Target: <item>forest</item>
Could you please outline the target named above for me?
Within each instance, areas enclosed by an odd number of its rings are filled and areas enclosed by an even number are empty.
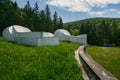
[[[10,0],[0,0],[0,35],[2,35],[2,31],[7,27],[11,26],[12,25],[19,25],[24,26],[32,30],[33,31],[43,31],[50,32],[54,33],[55,30],[63,28],[71,32],[71,34],[77,36],[75,35],[86,34],[88,35],[88,44],[97,45],[112,44],[116,46],[120,46],[120,18],[93,18],[82,20],[65,23],[63,24],[62,18],[59,15],[58,17],[58,13],[55,11],[53,15],[51,15],[51,12],[48,5],[47,4],[44,10],[40,10],[40,9],[37,2],[34,4],[34,7],[31,7],[29,0],[24,7],[25,8],[19,8],[17,2],[13,2]]]
[[[70,34],[76,35],[83,34],[87,34],[88,36],[88,44],[97,45],[101,46],[105,44],[112,44],[116,46],[120,46],[120,18],[92,18],[88,19],[82,20],[70,22],[64,24],[64,28],[70,31],[72,33]]]
[[[44,10],[40,10],[37,1],[34,6],[35,7],[31,7],[30,3],[28,0],[25,6],[23,7],[25,8],[19,8],[18,4],[16,3],[18,2],[14,2],[10,0],[0,0],[0,35],[2,35],[2,31],[7,27],[11,26],[12,25],[19,25],[24,26],[32,30],[33,31],[40,31],[53,32],[57,29],[62,28],[63,24],[62,18],[59,16],[58,15],[56,11],[55,11],[53,15],[51,15],[51,12],[48,5],[47,4]]]

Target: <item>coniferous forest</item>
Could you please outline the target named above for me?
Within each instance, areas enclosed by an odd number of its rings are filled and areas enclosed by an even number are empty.
[[[2,35],[2,31],[7,27],[8,27],[12,25],[19,25],[24,26],[32,30],[33,31],[40,31],[53,32],[57,29],[62,28],[63,24],[62,19],[60,16],[59,17],[56,11],[55,11],[54,15],[51,15],[51,13],[48,5],[47,4],[44,10],[40,10],[37,1],[35,4],[33,8],[31,6],[29,1],[27,1],[27,4],[23,7],[25,8],[19,8],[17,2],[13,2],[10,0],[0,0],[0,35]]]
[[[92,19],[88,19],[77,21],[71,22],[64,24],[64,28],[69,30],[73,35],[83,34],[87,34],[88,38],[88,44],[97,45],[101,45],[99,46],[106,44],[112,44],[118,46],[120,46],[120,18],[90,18]]]
[[[24,26],[32,30],[33,31],[43,31],[50,32],[54,33],[55,30],[63,28],[71,32],[72,36],[73,35],[87,34],[88,36],[88,44],[96,45],[113,44],[116,46],[120,46],[120,18],[94,18],[77,21],[72,22],[64,23],[64,26],[63,23],[62,19],[59,15],[58,17],[58,13],[55,11],[53,15],[51,15],[51,12],[48,5],[47,4],[44,10],[40,10],[40,9],[37,2],[35,4],[32,8],[28,0],[26,4],[24,7],[25,8],[19,8],[17,2],[13,2],[10,0],[0,0],[0,35],[2,35],[2,31],[7,27],[11,26],[12,25],[19,25]]]

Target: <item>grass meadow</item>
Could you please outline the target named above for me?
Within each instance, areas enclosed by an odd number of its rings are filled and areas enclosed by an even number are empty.
[[[96,62],[97,62],[109,71],[115,76],[119,79],[117,80],[120,80],[120,47],[105,47],[91,46],[93,47],[88,47],[87,50],[88,52]]]
[[[60,43],[59,45],[53,46],[46,46],[34,47],[26,46],[19,44],[9,42],[5,41],[4,41],[2,37],[0,37],[0,80],[83,80],[82,76],[81,69],[78,67],[77,62],[74,57],[74,51],[81,45],[64,42]]]

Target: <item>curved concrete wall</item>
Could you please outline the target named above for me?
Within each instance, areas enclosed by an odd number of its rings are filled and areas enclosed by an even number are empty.
[[[14,43],[14,38],[12,34],[9,32],[8,28],[4,30],[2,34],[4,39],[8,41],[13,41]]]
[[[9,27],[8,27],[4,30],[2,34],[4,39],[8,41],[10,41],[14,42],[15,41],[14,37],[16,36],[16,33],[21,32],[30,32],[32,31],[27,28],[22,26],[17,25],[13,25]]]
[[[57,37],[47,37],[39,38],[25,37],[15,37],[16,42],[15,40],[15,42],[20,43],[27,45],[34,46],[40,46],[51,45],[55,45],[59,44],[59,41]]]
[[[81,35],[80,34],[78,38],[78,36],[74,36],[70,35],[72,36],[65,35],[61,36],[58,36],[54,35],[59,38],[60,41],[70,41],[71,42],[80,44],[85,45],[87,44],[87,35],[85,34]]]
[[[20,37],[33,38],[42,38],[42,32],[25,32],[23,33],[16,33],[16,37]]]
[[[19,43],[32,46],[40,46],[44,45],[42,46],[47,45],[55,45],[59,44],[59,41],[57,37],[53,37],[55,36],[51,33],[47,32],[32,32],[27,28],[20,26],[16,25],[12,25],[14,26],[11,26],[7,28],[3,31],[3,37],[5,40]]]
[[[81,34],[83,35],[75,36],[69,36],[69,39],[67,39],[71,42],[72,42],[85,45],[87,44],[87,35],[85,34]]]
[[[42,46],[47,45],[55,45],[59,44],[59,42],[58,38],[53,36],[54,37],[51,37],[47,36],[49,37],[44,37],[43,34],[43,32],[26,32],[24,33],[17,33],[17,36],[15,38],[15,42],[24,44],[34,46],[40,46],[44,45]]]
[[[87,34],[84,34],[76,36],[71,35],[67,30],[61,29],[59,29],[55,31],[54,35],[59,38],[60,41],[69,41],[75,43],[82,44],[86,45],[87,43]]]
[[[63,29],[59,29],[55,31],[54,36],[52,33],[46,32],[30,32],[32,31],[28,29],[28,28],[16,25],[12,25],[14,26],[11,26],[7,28],[3,31],[3,37],[5,40],[15,42],[24,44],[34,46],[49,45],[55,45],[59,43],[59,41],[68,41],[80,44],[82,44],[86,45],[87,43],[87,35],[85,34],[76,36],[72,36],[68,31]]]

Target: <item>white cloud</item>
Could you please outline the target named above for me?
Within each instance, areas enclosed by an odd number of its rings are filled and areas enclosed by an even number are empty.
[[[116,9],[109,9],[105,11],[109,12],[116,12],[118,10]]]
[[[86,12],[91,10],[91,6],[90,8],[89,5],[88,5],[82,1],[80,0],[48,0],[47,3],[48,4],[54,6],[60,7],[68,10],[68,11],[77,12]]]
[[[116,4],[120,3],[120,0],[82,0],[85,1],[92,7],[97,7],[101,8],[105,7],[110,4]]]
[[[104,16],[102,15],[106,12],[102,11],[104,12],[100,11],[97,12],[91,11],[87,13],[90,15],[94,15],[99,16]]]
[[[107,11],[102,11],[96,12],[91,10],[96,7],[98,8],[102,8],[106,7],[110,4],[116,4],[120,3],[120,0],[47,0],[46,3],[50,5],[58,7],[63,8],[66,10],[74,12],[87,12],[89,14],[102,15],[107,12],[113,11],[117,11],[114,9],[108,9],[108,11],[106,10]]]
[[[120,14],[117,9],[105,9],[107,10],[99,11],[92,11],[86,12],[90,15],[103,16],[104,14],[111,13],[115,13]]]
[[[118,11],[117,14],[120,14],[120,11]]]

